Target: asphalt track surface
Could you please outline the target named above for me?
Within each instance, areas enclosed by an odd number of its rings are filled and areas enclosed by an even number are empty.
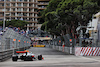
[[[12,59],[6,60],[8,61],[0,62],[0,67],[100,67],[100,57],[98,56],[96,56],[92,57],[94,56],[89,57],[88,55],[88,57],[84,57],[80,56],[69,55],[66,53],[61,52],[50,48],[42,48],[36,47],[32,47],[28,50],[30,51],[37,55],[40,54],[42,54],[44,58],[44,60],[38,61],[40,60],[32,61],[26,61],[18,60],[17,62],[13,62]]]
[[[30,47],[32,48],[28,50],[35,54],[36,54],[49,55],[69,55],[66,53],[60,52],[60,51],[49,48],[40,47],[42,48],[36,47]]]

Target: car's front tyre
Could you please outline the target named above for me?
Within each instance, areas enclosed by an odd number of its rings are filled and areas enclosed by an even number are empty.
[[[16,56],[12,56],[12,61],[17,61],[18,60],[18,56],[14,55]]]

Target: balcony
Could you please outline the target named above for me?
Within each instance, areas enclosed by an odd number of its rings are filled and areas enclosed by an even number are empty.
[[[27,7],[27,4],[23,4],[24,7]]]
[[[42,2],[47,1],[51,1],[49,0],[37,0],[40,1],[44,1]]]
[[[0,6],[0,8],[4,8],[4,6]]]
[[[0,16],[0,17],[4,17],[1,13]]]
[[[47,2],[40,2],[39,1],[38,6],[45,5],[43,6],[50,4]]]
[[[17,0],[12,0],[14,2]]]
[[[39,23],[36,21],[30,21],[32,20],[28,21],[30,23]]]
[[[40,7],[37,9],[42,10],[46,9],[46,7],[42,8],[44,7]]]
[[[13,1],[9,3],[24,3],[28,4],[26,3],[38,4],[37,2],[31,2],[21,1],[17,2],[19,1],[15,2],[17,1]],[[0,3],[1,3],[1,2],[0,1]],[[3,3],[4,3],[4,2],[3,1]]]
[[[8,17],[18,17],[29,18],[37,18],[39,17],[27,16],[5,16]]]
[[[43,6],[41,5],[47,6],[49,4],[40,4],[42,3],[38,4],[38,6]]]
[[[13,13],[11,16],[15,16]]]
[[[4,3],[4,1],[0,1],[0,3]]]
[[[5,12],[10,12],[17,13],[15,12],[20,13],[34,13],[38,14],[38,12],[32,12],[28,11],[30,12],[24,11],[15,11],[11,10],[13,11],[7,11]],[[3,12],[2,10],[1,12]]]
[[[35,26],[29,25],[30,26],[26,26],[24,27],[36,28],[39,26]]]
[[[18,2],[22,2],[24,0],[18,0]]]

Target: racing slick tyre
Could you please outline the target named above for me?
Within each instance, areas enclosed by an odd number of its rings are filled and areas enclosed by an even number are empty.
[[[18,56],[12,56],[12,61],[17,61],[18,60]]]
[[[42,55],[38,55],[38,60],[42,60]]]
[[[26,56],[24,59],[24,61],[33,61],[32,56]]]
[[[23,60],[27,57],[26,56],[22,56],[24,55],[20,56],[20,59]]]

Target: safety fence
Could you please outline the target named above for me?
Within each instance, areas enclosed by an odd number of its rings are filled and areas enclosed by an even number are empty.
[[[61,46],[49,45],[50,48],[63,52],[68,53],[66,54],[74,55],[75,54],[75,50],[74,47],[67,47]]]
[[[19,34],[12,29],[7,29],[7,30],[3,35],[1,39],[0,47],[0,51],[1,51],[14,48],[21,48],[30,46],[31,40],[28,38],[20,34]]]
[[[3,35],[0,35],[0,61],[3,61],[9,58],[11,58],[12,54],[14,54],[16,50],[24,50],[30,47],[31,40],[29,38],[22,35],[16,32],[12,29],[7,29],[6,32],[3,33]]]
[[[54,39],[51,41],[49,46],[50,47],[54,49],[55,49],[63,52],[66,52],[67,54],[72,54],[77,56],[100,56],[100,47],[97,47],[97,45],[96,46],[94,45],[94,43],[89,43],[89,46],[88,47],[83,47],[84,45],[86,46],[87,44],[84,43],[84,44],[82,44],[83,42],[81,41],[80,42],[77,42],[77,40],[75,39],[71,39],[70,36],[67,34],[63,36],[63,40],[61,39],[61,37],[58,37]],[[80,45],[79,46],[77,44],[80,44],[80,42],[81,42],[81,46]],[[85,40],[90,41],[86,39]],[[92,46],[91,46],[92,45]],[[95,47],[94,47],[95,46]]]
[[[60,51],[65,52],[68,54],[75,54],[75,48],[74,48],[76,44],[76,43],[75,39],[71,39],[69,35],[67,34],[62,37],[60,36],[54,39],[53,38],[49,45],[49,47]]]
[[[11,49],[0,51],[0,62],[7,60],[12,57],[12,55],[16,53],[16,51],[20,50],[24,50],[24,48],[19,48],[20,49],[15,48],[17,49]],[[24,47],[27,49],[31,48],[29,47]]]

